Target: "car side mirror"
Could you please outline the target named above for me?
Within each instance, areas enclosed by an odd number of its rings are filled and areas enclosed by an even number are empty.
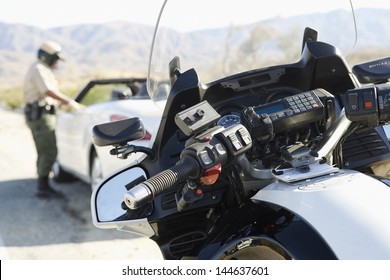
[[[123,88],[119,89],[113,89],[111,93],[111,100],[123,100],[128,99],[133,96],[133,93],[131,89],[129,88]]]
[[[132,118],[106,123],[101,124],[94,126],[92,131],[93,135],[94,143],[98,146],[108,146],[110,145],[117,146],[125,144],[130,141],[141,139],[145,136],[145,130],[142,121],[137,117]]]

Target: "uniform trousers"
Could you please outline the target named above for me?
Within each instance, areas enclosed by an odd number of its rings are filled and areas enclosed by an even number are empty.
[[[31,130],[37,152],[37,162],[36,162],[38,177],[43,178],[48,177],[53,165],[56,160],[57,156],[57,150],[55,130],[56,122],[56,115],[44,113],[40,119],[31,121],[29,120],[26,121],[28,126]]]

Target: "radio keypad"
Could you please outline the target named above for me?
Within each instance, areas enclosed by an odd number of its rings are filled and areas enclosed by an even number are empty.
[[[252,137],[260,139],[265,142],[272,137],[268,135],[282,132],[291,131],[297,128],[301,128],[306,124],[308,124],[322,120],[324,117],[324,112],[325,108],[321,100],[317,95],[317,91],[322,96],[324,94],[322,89],[316,89],[314,90],[291,96],[266,104],[247,108],[242,111],[242,120],[244,125],[246,126]],[[271,125],[264,123],[264,118],[266,118],[273,123]]]
[[[310,92],[305,92],[307,93],[300,94],[290,97],[283,98],[288,105],[289,109],[286,109],[285,111],[269,114],[269,115],[272,121],[276,120],[280,118],[291,116],[294,114],[298,114],[318,107],[320,106],[314,97],[314,93]]]

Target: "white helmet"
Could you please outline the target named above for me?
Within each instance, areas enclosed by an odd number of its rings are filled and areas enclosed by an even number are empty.
[[[38,59],[43,62],[50,66],[55,63],[58,59],[63,60],[65,60],[64,59],[61,46],[57,43],[53,41],[45,41],[40,47],[38,51]]]

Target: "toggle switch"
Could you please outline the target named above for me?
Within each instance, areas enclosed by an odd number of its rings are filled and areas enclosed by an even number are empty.
[[[364,92],[363,95],[363,99],[364,109],[366,109],[370,110],[374,109],[373,94],[372,92]]]
[[[348,100],[348,104],[349,106],[351,111],[357,111],[359,110],[358,93],[349,93],[347,96]]]

